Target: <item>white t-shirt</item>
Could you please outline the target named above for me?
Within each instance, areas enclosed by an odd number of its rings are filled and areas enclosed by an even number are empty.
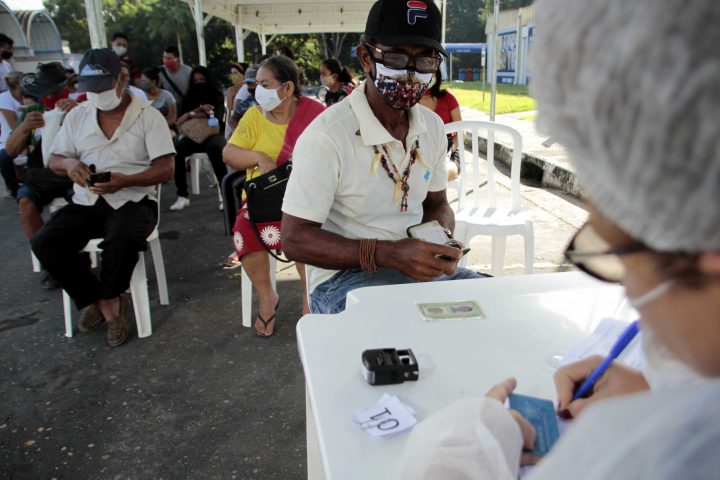
[[[409,110],[409,129],[405,145],[393,137],[379,122],[368,104],[363,83],[342,102],[320,114],[305,130],[296,143],[293,154],[293,170],[284,198],[283,213],[322,224],[323,229],[351,239],[372,238],[383,240],[398,240],[407,237],[406,228],[422,222],[424,201],[428,192],[443,191],[447,184],[447,172],[444,158],[447,142],[441,119],[428,108],[418,105]],[[387,149],[392,163],[402,175],[410,161],[411,147],[417,139],[419,143],[419,153],[409,175],[408,209],[403,213],[395,199],[395,184],[377,160],[374,145],[381,152],[384,145]],[[338,272],[308,265],[309,291]]]
[[[70,158],[78,159],[87,165],[94,164],[98,172],[112,171],[127,174],[135,174],[147,170],[151,165],[151,161],[162,156],[176,153],[167,123],[159,111],[136,97],[131,96],[132,100],[127,109],[120,125],[110,140],[103,134],[97,123],[97,109],[89,102],[83,102],[68,113],[51,147],[51,153]],[[104,199],[116,210],[129,201],[139,201],[146,196],[155,199],[155,186],[133,186],[122,189],[115,193],[103,195]],[[74,189],[73,203],[81,205],[93,205],[99,196],[91,193],[89,189],[75,184]]]
[[[241,87],[236,94],[234,98],[234,102],[239,101],[244,101],[251,97],[252,96],[246,83],[244,83]]]
[[[6,75],[14,71],[12,64],[6,60],[0,60],[0,92],[4,92],[8,89],[7,85],[4,79]]]
[[[146,102],[149,102],[148,98],[146,94],[143,90],[132,85],[128,85],[128,89],[131,94],[136,97]]]
[[[14,112],[19,120],[23,105],[13,97],[10,91],[6,91],[0,94],[0,109],[6,110]],[[0,148],[3,148],[12,130],[12,129],[4,115],[0,114]]]

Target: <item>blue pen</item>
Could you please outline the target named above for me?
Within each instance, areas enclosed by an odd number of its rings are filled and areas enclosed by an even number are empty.
[[[611,349],[608,355],[603,361],[590,375],[582,384],[573,397],[572,401],[582,398],[591,390],[596,382],[601,378],[612,363],[624,350],[631,342],[637,334],[639,330],[639,325],[638,320],[634,320],[619,337]]]

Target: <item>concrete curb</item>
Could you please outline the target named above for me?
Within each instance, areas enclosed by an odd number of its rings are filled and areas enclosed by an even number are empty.
[[[531,153],[523,152],[522,156],[521,177],[525,178],[529,177],[538,181],[542,187],[557,189],[569,195],[579,199],[583,197],[576,173],[543,157]],[[512,162],[513,147],[495,139],[494,158],[509,168]],[[479,151],[487,155],[487,139],[479,136]],[[466,132],[464,142],[466,148],[470,150],[472,146],[472,140],[470,134]]]

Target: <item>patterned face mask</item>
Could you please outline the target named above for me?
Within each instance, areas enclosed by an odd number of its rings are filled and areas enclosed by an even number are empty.
[[[378,61],[375,62],[377,72],[374,79],[374,84],[388,106],[400,110],[407,110],[419,102],[425,91],[429,87],[434,75],[433,73],[420,73],[410,70],[398,70],[389,68]]]

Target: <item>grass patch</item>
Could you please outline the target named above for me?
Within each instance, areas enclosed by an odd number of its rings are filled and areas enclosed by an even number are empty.
[[[504,85],[497,85],[496,110],[496,114],[501,114],[519,112],[533,110],[537,108],[535,100],[529,96],[528,87],[524,86]],[[477,109],[489,113],[490,107],[490,86],[487,82],[483,102],[482,82],[451,82],[447,87],[457,99],[461,106]]]

